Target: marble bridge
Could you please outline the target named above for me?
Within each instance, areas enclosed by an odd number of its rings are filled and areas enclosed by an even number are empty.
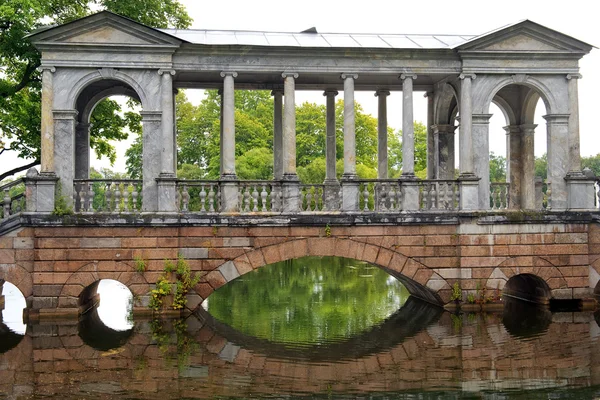
[[[478,36],[440,35],[372,35],[153,29],[106,11],[66,24],[34,32],[28,37],[42,53],[42,153],[40,170],[31,169],[24,178],[0,187],[4,194],[0,226],[0,280],[14,283],[26,297],[30,316],[49,314],[76,315],[95,293],[90,288],[102,279],[114,279],[127,285],[144,306],[150,291],[163,271],[164,260],[183,256],[203,278],[188,296],[188,308],[193,309],[219,287],[247,272],[280,261],[308,256],[340,256],[374,263],[402,281],[414,296],[440,306],[450,302],[452,285],[458,283],[464,297],[484,290],[495,297],[506,295],[545,304],[552,299],[592,299],[600,289],[600,218],[596,177],[581,167],[579,143],[578,62],[593,46],[528,20]],[[90,116],[98,101],[113,95],[127,95],[140,102],[143,131],[143,179],[90,180]],[[219,180],[187,180],[176,177],[177,154],[174,92],[183,88],[220,89],[221,104],[221,175]],[[271,90],[274,98],[274,178],[269,181],[238,180],[235,168],[235,90]],[[299,90],[323,90],[327,102],[326,177],[322,184],[302,184],[296,173],[295,93]],[[356,173],[354,91],[371,91],[378,97],[378,179],[360,179]],[[508,181],[489,182],[489,106],[494,102],[506,118]],[[402,175],[395,180],[387,176],[387,97],[391,91],[402,91]],[[426,92],[427,106],[427,179],[415,177],[413,92]],[[548,169],[545,183],[534,175],[534,110],[541,99],[546,110]],[[343,90],[343,176],[336,179],[335,97]],[[22,194],[11,197],[11,189],[21,184],[26,188]],[[144,260],[145,272],[135,271],[135,260]]]

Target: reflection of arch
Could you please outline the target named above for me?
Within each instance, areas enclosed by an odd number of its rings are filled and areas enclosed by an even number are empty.
[[[20,343],[24,336],[16,333],[9,329],[4,323],[0,323],[0,354],[5,353],[14,348]]]
[[[79,336],[85,344],[99,351],[106,351],[120,347],[126,344],[133,332],[133,328],[128,330],[120,331],[115,330],[108,327],[103,323],[99,316],[97,307],[94,307],[91,311],[81,316],[79,321],[78,328]]]
[[[503,317],[502,321],[507,331],[513,336],[520,338],[534,337],[546,332],[552,321],[552,315],[550,311],[547,307],[542,307],[533,303],[520,301],[516,299],[508,298],[504,301]]]
[[[361,358],[373,354],[384,352],[416,334],[438,320],[443,310],[411,296],[402,308],[388,318],[381,324],[352,338],[340,342],[330,343],[321,346],[317,345],[296,347],[250,336],[238,331],[226,324],[219,321],[213,317],[201,307],[196,310],[194,315],[218,334],[234,344],[243,348],[269,357],[305,360],[312,362],[335,361]]]
[[[347,238],[313,238],[292,240],[255,249],[221,265],[218,269],[209,273],[202,278],[200,296],[205,299],[211,293],[228,282],[257,268],[283,261],[310,256],[334,256],[348,258],[373,264],[385,270],[403,283],[412,295],[435,305],[442,305],[449,299],[450,287],[446,280],[423,264],[400,253],[379,245],[367,243]]]
[[[109,68],[105,68],[86,75],[79,79],[73,86],[73,89],[69,92],[70,96],[66,104],[71,104],[71,109],[77,109],[77,104],[81,94],[87,87],[96,82],[104,80],[114,80],[122,82],[128,85],[136,93],[139,98],[143,108],[147,108],[148,104],[148,99],[144,90],[138,82],[127,74],[121,71]]]
[[[506,283],[503,293],[506,296],[525,301],[538,304],[548,304],[551,297],[551,291],[547,283],[541,278],[533,274],[526,273],[513,276]]]

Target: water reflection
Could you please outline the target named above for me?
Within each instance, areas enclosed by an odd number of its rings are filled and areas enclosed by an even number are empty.
[[[218,320],[245,334],[274,342],[290,344],[295,347],[302,346],[325,345],[342,341],[367,331],[385,321],[403,305],[410,295],[401,283],[378,267],[359,261],[336,257],[307,257],[274,264],[249,273],[219,289],[208,298],[207,311]]]
[[[513,299],[509,297],[504,299],[503,323],[509,333],[515,337],[524,338],[539,336],[547,331],[552,321],[552,314],[548,308],[534,303]]]

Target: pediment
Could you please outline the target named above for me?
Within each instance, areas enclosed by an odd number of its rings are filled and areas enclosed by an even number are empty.
[[[88,45],[154,46],[180,46],[182,40],[153,28],[144,25],[112,13],[104,11],[66,24],[50,28],[30,35],[32,42],[37,45],[68,44],[79,45],[83,44]]]
[[[473,38],[469,41],[458,46],[457,49],[462,52],[508,52],[529,53],[533,52],[542,53],[576,53],[585,54],[592,50],[593,46],[564,34],[548,28],[528,20]]]

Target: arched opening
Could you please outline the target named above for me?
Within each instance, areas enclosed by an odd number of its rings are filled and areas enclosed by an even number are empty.
[[[82,90],[76,102],[75,148],[74,173],[75,211],[127,211],[141,208],[142,174],[142,133],[141,100],[139,95],[128,83],[115,79],[103,79],[91,83]],[[97,155],[92,158],[92,151]]]
[[[481,176],[489,176],[490,198],[490,208],[495,209],[542,209],[548,203],[544,200],[545,186],[542,182],[546,179],[548,167],[545,155],[546,144],[552,135],[547,135],[547,124],[541,116],[548,113],[549,104],[539,89],[527,83],[512,83],[504,86],[495,92],[489,106],[489,148],[490,156],[487,163],[483,160],[477,163]],[[503,163],[505,166],[503,175],[501,170]],[[489,167],[489,172],[484,171]]]
[[[17,287],[11,283],[0,279],[0,354],[4,353],[17,346],[25,334],[27,326],[23,321],[23,312],[26,307],[26,301],[23,295]]]
[[[202,305],[215,319],[246,335],[288,346],[328,346],[354,338],[379,327],[402,310],[409,303],[427,304],[410,293],[429,290],[404,277],[401,283],[390,271],[369,263],[341,257],[317,257],[313,256],[287,260],[265,266],[247,273],[218,289],[206,299]],[[425,306],[441,309],[432,305]]]
[[[105,351],[110,349],[119,347],[126,343],[133,331],[133,321],[132,317],[133,303],[133,295],[127,287],[118,281],[108,279],[104,279],[92,283],[81,292],[78,303],[80,308],[79,335],[85,343],[96,349]]]
[[[516,299],[532,303],[539,304],[548,305],[551,297],[551,291],[547,283],[541,278],[532,274],[519,274],[510,278],[507,282],[503,290],[503,295]]]

